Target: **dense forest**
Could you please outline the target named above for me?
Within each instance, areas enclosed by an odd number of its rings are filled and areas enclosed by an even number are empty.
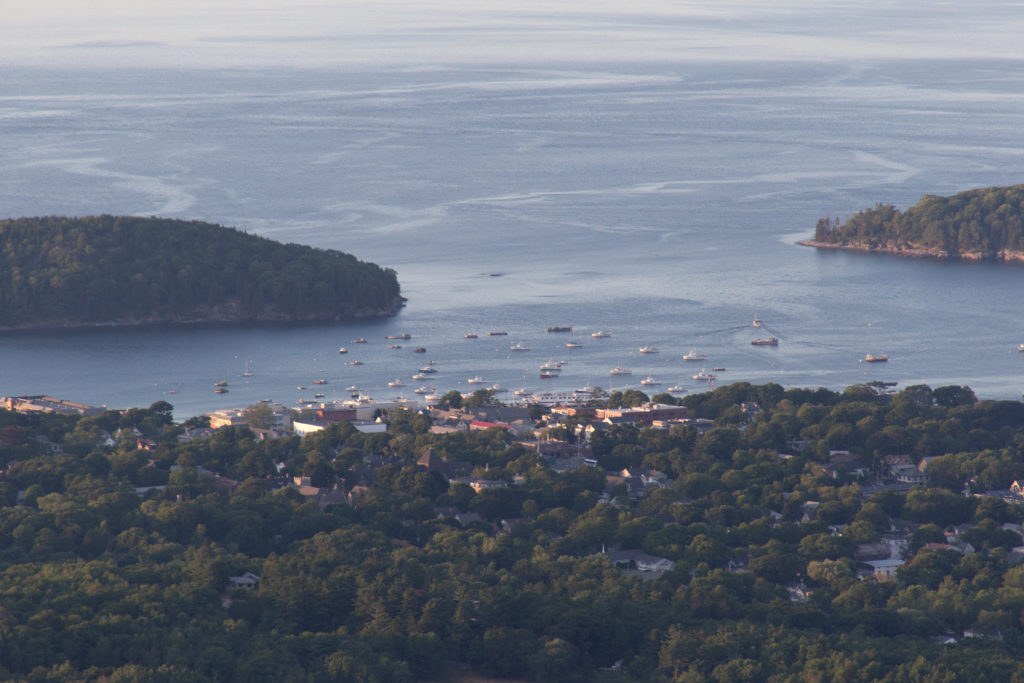
[[[659,430],[618,424],[595,434],[592,446],[597,464],[560,473],[501,429],[434,435],[425,415],[394,410],[386,433],[364,434],[345,422],[306,437],[257,440],[249,429],[230,427],[185,443],[166,403],[96,416],[0,414],[0,679],[35,681],[454,681],[467,669],[480,675],[541,681],[1024,681],[1024,567],[1015,560],[1024,508],[995,497],[963,495],[965,483],[977,491],[1007,487],[1024,473],[1024,403],[977,400],[969,388],[858,385],[841,392],[738,383],[681,400],[707,424]],[[888,453],[928,461],[928,486],[871,489],[854,468],[874,469]],[[897,532],[909,543],[907,561],[890,580],[858,576],[857,549]],[[510,485],[477,490],[415,465],[427,450],[447,461],[463,461],[478,474]],[[676,563],[657,579],[615,568],[604,548],[639,549]],[[637,500],[605,476],[624,468],[664,472],[667,483]],[[321,505],[280,481],[296,476],[352,492],[351,504]],[[257,589],[229,588],[229,576],[258,575]],[[838,450],[853,458],[840,470],[825,469]],[[573,422],[551,427],[551,436],[575,437]],[[647,398],[631,391],[607,399],[620,405]],[[475,513],[464,525],[438,509]],[[946,543],[954,529],[972,550]]]
[[[990,258],[1009,260],[1024,260],[1024,185],[969,190],[947,197],[927,195],[903,213],[890,205],[878,205],[850,216],[845,222],[827,216],[818,221],[812,246],[838,246],[939,256],[977,259]]]
[[[0,221],[0,328],[223,321],[322,321],[393,314],[402,303],[396,273],[341,252],[281,243],[212,224],[194,221],[104,215],[78,218],[60,217],[24,218]]]

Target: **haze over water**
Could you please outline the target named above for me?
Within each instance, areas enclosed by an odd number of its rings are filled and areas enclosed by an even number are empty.
[[[513,388],[637,387],[645,375],[700,391],[681,355],[693,347],[726,369],[719,380],[835,388],[868,380],[968,385],[982,398],[1021,398],[1024,266],[953,263],[815,251],[795,246],[824,214],[843,216],[883,201],[904,209],[925,195],[1020,183],[1024,174],[1024,63],[1018,41],[1024,20],[1014,4],[985,2],[964,7],[882,2],[836,7],[831,3],[589,3],[585,12],[565,4],[529,3],[495,9],[492,3],[333,5],[314,1],[300,12],[277,3],[181,4],[159,16],[113,2],[84,17],[72,2],[14,9],[0,32],[5,72],[0,82],[0,215],[139,214],[205,220],[290,242],[340,249],[397,270],[409,305],[394,319],[353,325],[58,332],[0,336],[0,395],[46,393],[117,408],[170,400],[179,417],[268,398],[287,403],[312,396],[313,378],[330,378],[319,390],[331,399],[352,383],[379,399],[397,394],[385,382],[401,376],[406,397],[420,384],[467,391],[473,375]],[[558,381],[538,379],[537,367],[549,358],[569,360]],[[550,325],[572,325],[585,346],[566,350],[566,336],[546,333]],[[408,377],[430,358],[442,369],[434,380],[416,383]],[[384,336],[409,331],[414,338],[390,350]],[[779,348],[751,347],[751,338],[778,335]],[[620,363],[634,371],[630,378],[611,378],[607,371]],[[887,353],[887,364],[861,364],[865,353]],[[229,380],[230,394],[214,396],[212,383]],[[638,354],[642,345],[655,345],[661,354]],[[532,351],[508,351],[519,340]],[[613,337],[590,339],[601,328]]]

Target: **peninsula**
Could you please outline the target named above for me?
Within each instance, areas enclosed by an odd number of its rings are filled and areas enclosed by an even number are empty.
[[[321,322],[394,315],[404,302],[395,272],[339,251],[281,243],[210,223],[156,218],[104,215],[84,217],[41,217],[0,220],[0,330],[224,322]]]
[[[813,239],[798,242],[806,246],[892,253],[903,255],[974,260],[1024,261],[1024,185],[969,190],[946,197],[926,195],[915,205],[903,212],[888,204],[880,204],[852,215],[845,222],[829,217],[819,218]]]

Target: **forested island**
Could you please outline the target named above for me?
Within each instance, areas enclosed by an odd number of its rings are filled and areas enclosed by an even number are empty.
[[[454,681],[467,670],[498,679],[549,681],[1004,681],[1024,677],[1024,503],[1015,481],[1024,479],[1024,403],[978,400],[967,387],[857,385],[840,392],[738,383],[680,400],[695,422],[666,427],[606,424],[588,439],[594,463],[565,469],[500,428],[434,434],[429,416],[396,409],[388,414],[386,433],[363,433],[345,421],[308,436],[258,440],[248,427],[226,427],[204,434],[202,417],[173,425],[169,403],[93,416],[0,413],[0,679],[34,681]],[[592,422],[581,413],[552,422],[549,410],[535,405],[528,413],[549,439],[575,441]],[[668,569],[652,575],[620,563],[612,551],[652,555]],[[888,575],[865,571],[865,558],[892,546],[901,558]],[[607,407],[641,404],[648,396],[631,390],[606,396]],[[914,485],[883,484],[883,470],[898,467],[920,479]],[[653,482],[641,497],[627,481],[643,472]],[[462,408],[490,400],[488,392],[476,392]],[[462,468],[466,478],[441,474],[445,467]]]
[[[799,244],[821,248],[840,248],[895,253],[904,255],[979,260],[1024,261],[1024,185],[969,190],[947,197],[925,195],[917,204],[903,212],[888,204],[881,204],[852,215],[844,222],[837,218],[825,217],[818,221],[813,240],[804,241]]]
[[[103,215],[86,217],[40,217],[0,220],[0,329],[14,329],[181,323],[286,321],[328,321],[394,315],[403,302],[395,272],[338,251],[280,243],[233,229],[197,221]]]

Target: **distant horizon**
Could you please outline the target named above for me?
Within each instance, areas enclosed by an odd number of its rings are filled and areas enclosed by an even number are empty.
[[[669,3],[663,0],[641,0],[627,4],[610,0],[586,4],[527,2],[512,8],[485,1],[422,4],[399,0],[365,3],[312,0],[298,7],[275,0],[217,3],[186,0],[170,5],[141,4],[118,0],[85,6],[71,0],[45,0],[41,3],[8,4],[0,31],[0,57],[7,66],[28,65],[74,68],[160,67],[165,68],[297,67],[302,68],[471,65],[523,63],[794,60],[830,62],[893,59],[1020,59],[1019,36],[1024,33],[1024,14],[1004,3],[990,1],[971,5],[869,2],[834,6],[815,0],[795,0],[767,5],[750,1]]]

